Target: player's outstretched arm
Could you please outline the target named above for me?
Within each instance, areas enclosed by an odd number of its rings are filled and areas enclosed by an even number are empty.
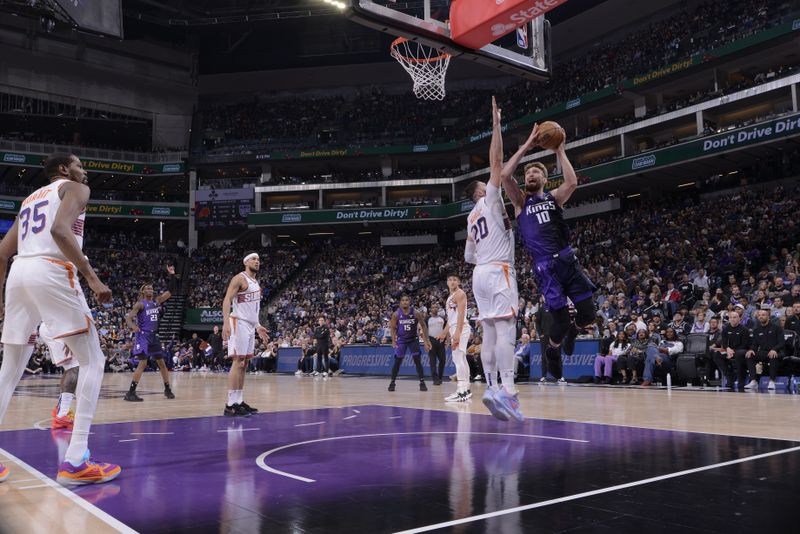
[[[95,294],[96,300],[100,303],[110,302],[112,297],[111,291],[99,278],[84,255],[72,230],[73,225],[88,203],[90,190],[86,185],[75,182],[65,182],[60,189],[61,201],[50,231],[52,237],[57,245],[68,261],[75,265],[84,276],[90,288]]]
[[[421,312],[415,310],[415,316],[416,314],[418,324],[420,325],[422,330],[425,347],[427,351],[430,351],[432,347],[429,336],[428,330],[427,323],[424,316]]]
[[[141,330],[135,320],[137,314],[142,311],[143,307],[141,301],[138,301],[133,307],[125,316],[125,320],[127,325],[132,332],[138,332]]]
[[[562,206],[567,202],[577,187],[578,183],[577,176],[572,165],[567,156],[565,148],[565,143],[563,143],[554,151],[560,163],[562,170],[564,182],[559,187],[552,191],[552,194],[558,204]]]
[[[229,339],[231,333],[229,321],[233,299],[238,292],[242,289],[243,282],[238,274],[231,279],[222,302],[223,322],[223,327],[222,332],[223,340],[226,341]]]
[[[168,281],[168,289],[161,294],[156,299],[157,304],[162,304],[168,300],[173,294],[177,293],[178,285],[178,280],[175,274],[175,268],[171,265],[167,265]]]
[[[457,306],[457,324],[454,336],[451,342],[453,350],[459,349],[464,350],[464,347],[459,347],[459,343],[463,330],[466,314],[466,295],[464,291],[460,291],[454,296]]]
[[[518,183],[514,178],[514,173],[522,157],[534,146],[536,138],[538,134],[538,123],[534,125],[529,137],[518,149],[515,153],[502,168],[501,175],[502,184],[505,191],[515,208],[517,216],[522,209],[525,201],[525,196]]]
[[[398,346],[397,341],[397,314],[393,312],[389,323],[392,345],[395,349]]]
[[[497,107],[496,100],[494,96],[492,98],[492,121],[493,125],[489,156],[490,162],[490,184],[499,189],[501,186],[501,175],[503,164],[503,145],[501,123],[501,112]]]
[[[8,262],[13,255],[17,253],[18,227],[18,219],[16,219],[7,233],[0,242],[0,318],[4,317],[4,287]]]

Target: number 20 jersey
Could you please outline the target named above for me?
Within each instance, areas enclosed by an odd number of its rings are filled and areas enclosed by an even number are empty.
[[[22,203],[18,219],[17,256],[22,257],[46,257],[67,261],[50,233],[61,202],[59,195],[59,189],[70,180],[60,179],[40,188],[26,198]],[[83,236],[85,216],[85,211],[78,216],[72,227],[73,233],[78,241],[79,247],[83,247]]]
[[[554,256],[569,246],[570,230],[563,217],[563,210],[549,191],[541,195],[528,195],[525,200],[524,206],[518,217],[518,224],[521,238],[524,245],[534,262],[538,262]]]
[[[487,183],[486,188],[486,195],[478,200],[468,217],[467,238],[475,242],[477,265],[500,263],[514,266],[514,235],[509,218],[502,200],[500,188]]]

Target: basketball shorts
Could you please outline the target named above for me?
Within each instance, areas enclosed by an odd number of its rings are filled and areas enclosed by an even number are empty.
[[[31,334],[42,321],[47,325],[48,332],[56,341],[70,336],[89,332],[93,324],[92,316],[79,283],[75,267],[69,262],[42,257],[16,258],[12,263],[5,289],[5,317],[1,343],[27,345]]]
[[[469,325],[465,324],[462,330],[461,335],[459,339],[459,346],[457,350],[464,352],[467,350],[472,331]],[[451,345],[452,347],[452,341],[454,340],[457,326],[452,326],[450,329]]]
[[[397,346],[394,351],[395,358],[403,358],[409,353],[413,356],[417,356],[421,355],[421,351],[419,341],[418,339],[408,341],[399,341]]]
[[[163,358],[163,353],[161,344],[156,332],[145,332],[141,331],[134,334],[133,356],[143,355],[148,357]]]
[[[66,371],[79,366],[78,362],[64,342],[61,340],[56,340],[51,337],[49,329],[43,322],[39,327],[39,336],[43,342],[47,345],[50,359],[56,367],[61,367]]]
[[[567,297],[575,304],[591,297],[597,288],[589,279],[581,268],[577,259],[571,248],[567,248],[553,257],[538,261],[532,269],[540,291],[544,295],[546,311],[557,310],[567,306]]]
[[[512,318],[516,316],[519,303],[516,275],[514,267],[504,263],[479,264],[474,268],[472,282],[473,293],[478,307],[479,319],[497,319]]]
[[[228,357],[251,357],[254,355],[256,328],[255,324],[231,316],[229,317],[231,333],[228,342]]]

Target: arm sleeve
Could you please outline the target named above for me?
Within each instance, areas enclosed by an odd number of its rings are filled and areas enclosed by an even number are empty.
[[[477,264],[476,251],[476,246],[475,242],[471,239],[467,237],[465,248],[464,258],[467,263],[473,264]]]

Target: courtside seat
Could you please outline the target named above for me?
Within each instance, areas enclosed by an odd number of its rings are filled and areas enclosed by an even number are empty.
[[[684,352],[678,355],[676,363],[676,378],[688,382],[698,379],[700,375],[698,368],[699,359],[705,356],[708,350],[708,335],[701,333],[697,334],[689,334],[686,338]]]

